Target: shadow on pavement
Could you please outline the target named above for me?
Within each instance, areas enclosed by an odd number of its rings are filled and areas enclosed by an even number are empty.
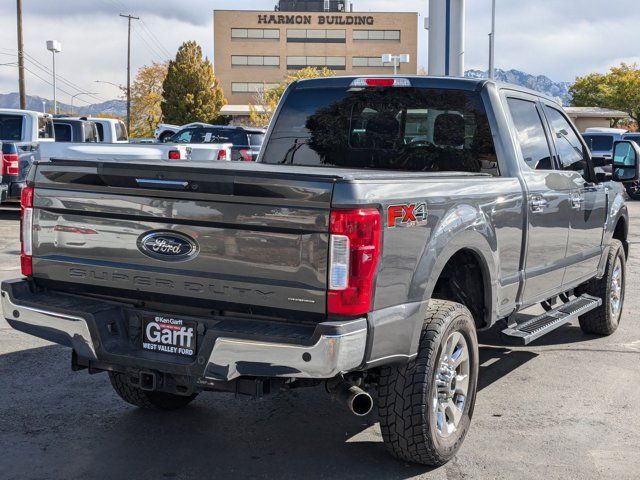
[[[3,205],[0,208],[0,220],[13,220],[17,221],[20,220],[20,208],[18,204],[9,206]]]
[[[281,393],[258,400],[235,397],[229,394],[203,393],[188,408],[175,412],[159,412],[138,410],[123,403],[112,390],[106,374],[92,375],[70,372],[70,350],[56,346],[49,346],[0,355],[0,377],[4,386],[0,401],[0,431],[7,432],[0,437],[0,471],[9,478],[137,478],[294,478],[403,479],[427,473],[431,469],[396,461],[385,452],[375,416],[364,419],[354,417],[344,406],[334,402],[325,394],[322,387]],[[479,390],[490,386],[537,356],[534,352],[498,347],[482,346]],[[444,474],[455,473],[455,461],[441,468]]]

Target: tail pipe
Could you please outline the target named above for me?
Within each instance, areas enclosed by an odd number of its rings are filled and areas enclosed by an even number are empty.
[[[366,416],[373,410],[373,399],[370,394],[359,387],[342,381],[342,383],[338,384],[332,392],[339,401],[347,404],[347,406],[352,413],[357,416]]]

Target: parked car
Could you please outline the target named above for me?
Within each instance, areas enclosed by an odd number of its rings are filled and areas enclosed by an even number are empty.
[[[96,143],[99,141],[97,125],[94,122],[84,119],[65,117],[54,117],[53,121],[54,125],[55,137],[55,142],[76,143]]]
[[[90,117],[74,117],[82,120],[95,122],[98,134],[98,142],[103,143],[128,143],[129,139],[126,126],[121,120],[112,118]]]
[[[613,147],[615,142],[621,140],[623,135],[628,131],[624,129],[608,128],[587,128],[582,135],[591,152],[593,158],[602,158],[608,160],[612,160]]]
[[[181,126],[169,124],[159,123],[154,131],[154,135],[156,139],[160,142],[165,142],[169,140],[173,135],[182,129],[194,126],[207,125],[206,123],[198,122],[191,123]]]
[[[337,77],[294,82],[287,88],[269,128],[258,162],[173,163],[93,161],[36,162],[23,195],[21,278],[1,283],[3,315],[13,328],[72,348],[72,370],[107,371],[112,387],[123,400],[139,407],[171,410],[187,405],[202,391],[219,391],[260,396],[277,391],[321,384],[359,416],[371,412],[376,391],[382,438],[389,452],[404,461],[441,466],[457,453],[470,427],[478,387],[479,361],[477,331],[499,325],[506,338],[524,345],[575,319],[586,334],[611,335],[619,326],[625,294],[629,218],[619,181],[637,181],[640,150],[634,142],[618,141],[613,147],[614,169],[610,176],[596,174],[588,148],[558,102],[537,92],[480,79],[421,77]],[[542,305],[547,312],[534,317],[521,314],[528,307]],[[73,239],[92,235],[79,249]],[[55,235],[59,223],[66,235]]]
[[[231,149],[230,161],[254,161],[258,158],[264,139],[266,131],[262,129],[237,126],[220,126],[203,124],[184,128],[171,137],[168,142],[180,144],[188,144],[194,146],[200,144],[231,144]]]
[[[53,144],[55,134],[51,115],[38,112],[15,109],[0,109],[0,147],[1,152],[0,165],[0,202],[9,201],[19,201],[21,192],[29,168],[34,159],[39,158],[39,146],[48,142]]]

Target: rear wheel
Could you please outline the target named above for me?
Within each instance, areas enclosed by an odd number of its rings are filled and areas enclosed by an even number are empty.
[[[404,365],[390,366],[382,369],[379,387],[379,413],[381,429],[385,445],[392,454],[402,460],[433,466],[442,465],[451,459],[459,449],[469,428],[475,402],[478,373],[478,346],[474,321],[467,308],[457,303],[432,299],[429,306],[423,329],[416,359]]]
[[[109,377],[112,385],[117,394],[126,402],[132,405],[145,409],[174,410],[181,408],[187,405],[196,398],[197,394],[185,396],[156,391],[146,391],[132,385],[129,382],[126,375],[118,372],[109,372]]]
[[[640,181],[634,181],[636,182],[625,183],[625,188],[629,197],[633,200],[640,200]]]
[[[602,299],[602,305],[597,308],[586,313],[579,318],[581,328],[586,333],[601,335],[609,335],[615,332],[618,327],[624,303],[626,275],[626,258],[622,244],[619,240],[613,239],[610,245],[605,273],[602,279],[594,279],[576,289],[576,295],[588,294]]]

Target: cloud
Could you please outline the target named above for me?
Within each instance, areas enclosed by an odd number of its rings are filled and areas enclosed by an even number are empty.
[[[94,82],[100,80],[122,84],[126,83],[126,20],[119,17],[119,13],[131,13],[141,17],[142,22],[134,21],[132,65],[134,71],[141,66],[173,55],[183,41],[195,39],[211,59],[213,52],[212,9],[245,9],[272,10],[276,0],[91,0],[30,0],[24,3],[25,50],[31,56],[26,65],[44,81],[27,72],[27,85],[29,93],[51,98],[50,75],[51,56],[45,49],[45,40],[56,38],[62,42],[64,51],[57,57],[58,73],[84,91],[97,92],[101,98],[113,98],[119,94],[115,87]],[[496,48],[497,64],[500,68],[516,68],[530,73],[547,75],[554,80],[572,81],[576,76],[595,71],[604,71],[621,60],[640,61],[635,41],[640,18],[637,0],[583,0],[576,2],[561,0],[498,0]],[[488,35],[490,27],[490,0],[467,0],[466,67],[486,69],[488,54]],[[424,17],[428,15],[428,0],[406,0],[402,2],[387,0],[353,0],[357,11],[410,11],[419,13],[419,65],[427,65],[427,33],[423,28]],[[0,29],[0,93],[17,91],[17,67],[1,65],[16,61],[16,40],[14,22],[7,21],[8,28]],[[0,19],[15,19],[15,1],[2,1],[0,5]],[[61,87],[73,94],[80,90],[61,83]],[[60,100],[68,102],[70,97],[61,91]],[[39,67],[34,61],[40,62],[44,67]]]

